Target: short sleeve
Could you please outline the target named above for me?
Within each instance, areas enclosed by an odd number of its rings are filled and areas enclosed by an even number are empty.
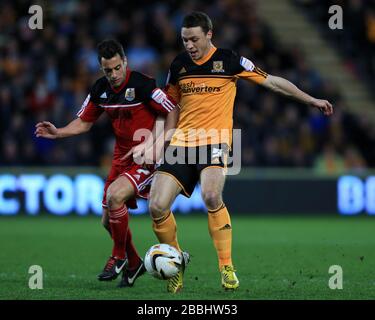
[[[231,68],[235,77],[249,81],[259,84],[263,83],[268,76],[266,72],[255,66],[255,64],[249,59],[245,57],[241,56],[234,52],[232,52],[231,61]]]
[[[173,98],[173,100],[178,104],[181,98],[178,81],[178,71],[182,69],[181,63],[178,63],[179,60],[176,58],[172,63],[168,72],[164,90],[169,96]]]
[[[103,108],[100,107],[97,102],[95,90],[95,84],[94,86],[90,91],[90,92],[86,98],[77,114],[78,117],[87,122],[95,122],[100,116],[103,112]]]
[[[148,106],[159,114],[166,115],[174,109],[176,104],[173,98],[169,96],[166,92],[156,86],[156,82],[155,79],[144,77],[143,83],[140,94],[142,95],[141,99],[146,102]]]

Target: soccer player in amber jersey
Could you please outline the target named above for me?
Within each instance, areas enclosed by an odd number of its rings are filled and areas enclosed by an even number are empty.
[[[176,222],[170,207],[179,193],[189,197],[198,181],[201,185],[202,197],[208,210],[208,222],[209,232],[217,253],[222,286],[226,289],[235,289],[239,287],[239,283],[232,260],[231,248],[232,242],[232,228],[230,216],[222,198],[222,193],[225,181],[226,153],[232,142],[232,119],[237,80],[242,79],[295,99],[302,103],[321,110],[327,117],[333,113],[332,105],[328,101],[315,98],[298,89],[295,85],[285,79],[267,74],[255,66],[249,58],[241,56],[231,50],[216,48],[211,41],[213,31],[211,19],[205,14],[200,12],[194,12],[184,17],[181,32],[182,41],[186,50],[175,58],[171,65],[167,82],[167,91],[180,106],[177,128],[172,138],[169,149],[173,148],[177,154],[189,153],[189,149],[195,149],[199,153],[202,148],[206,148],[207,156],[204,162],[192,163],[187,156],[184,163],[169,164],[165,162],[158,168],[152,183],[149,202],[149,206],[153,221],[153,229],[159,241],[180,248],[177,239]],[[167,290],[173,293],[178,292],[183,286],[183,268],[179,274],[168,281]],[[211,133],[205,136],[205,132]]]
[[[128,225],[128,208],[136,208],[136,197],[147,198],[151,182],[154,172],[154,168],[147,167],[147,169],[135,163],[132,157],[125,157],[128,152],[139,148],[144,148],[148,141],[135,141],[133,135],[139,129],[152,130],[158,115],[167,116],[166,127],[175,125],[176,120],[173,121],[175,104],[162,90],[156,87],[155,80],[135,71],[127,69],[127,61],[122,45],[115,40],[105,40],[98,45],[98,59],[104,76],[96,81],[78,113],[77,118],[64,127],[58,129],[51,123],[46,121],[36,124],[36,136],[53,139],[67,137],[80,134],[90,130],[94,122],[105,112],[110,119],[116,139],[112,164],[104,189],[102,223],[109,232],[113,240],[113,248],[112,253],[98,279],[102,281],[113,280],[123,271],[120,287],[132,286],[136,278],[145,272],[145,268],[132,241],[132,235]],[[150,139],[155,139],[150,135]],[[128,262],[126,266],[126,258]]]

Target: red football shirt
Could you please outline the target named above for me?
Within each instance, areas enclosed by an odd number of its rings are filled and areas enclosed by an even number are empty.
[[[111,121],[116,141],[114,149],[113,161],[113,165],[124,165],[131,164],[133,159],[129,158],[125,161],[120,159],[132,148],[145,140],[135,140],[135,135],[138,130],[138,137],[143,135],[139,130],[147,130],[152,131],[157,115],[160,114],[165,115],[174,109],[175,105],[171,98],[160,89],[156,87],[155,80],[135,71],[127,70],[127,76],[123,84],[118,88],[112,88],[107,79],[103,77],[96,81],[77,115],[84,121],[89,122],[95,122],[100,116],[104,112],[108,115]]]

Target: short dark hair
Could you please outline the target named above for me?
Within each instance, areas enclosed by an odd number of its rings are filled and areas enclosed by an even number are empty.
[[[101,58],[104,57],[105,59],[109,59],[113,57],[117,54],[119,54],[122,59],[124,59],[125,55],[123,47],[117,40],[113,39],[107,39],[102,41],[97,45],[98,59],[98,60],[101,65]]]
[[[197,11],[189,14],[185,16],[183,20],[182,27],[189,28],[196,27],[200,26],[206,35],[208,31],[213,30],[213,27],[212,22],[208,15],[203,12],[199,12]]]

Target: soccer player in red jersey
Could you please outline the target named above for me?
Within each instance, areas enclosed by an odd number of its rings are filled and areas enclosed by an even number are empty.
[[[78,113],[77,118],[64,127],[56,128],[52,123],[45,121],[36,124],[36,136],[50,139],[63,138],[80,134],[88,131],[104,111],[111,120],[116,140],[113,157],[112,166],[104,188],[102,223],[109,232],[113,240],[113,248],[112,253],[98,279],[102,281],[114,280],[123,271],[120,287],[132,286],[137,278],[145,272],[144,265],[132,241],[132,235],[128,225],[128,208],[136,208],[136,197],[147,198],[154,171],[150,166],[144,167],[136,163],[133,157],[125,157],[129,153],[136,153],[134,149],[139,148],[138,153],[142,153],[141,149],[155,142],[152,134],[140,141],[135,141],[134,134],[139,129],[153,130],[157,117],[161,115],[166,117],[165,129],[174,127],[178,117],[174,102],[160,89],[156,87],[155,80],[135,71],[129,70],[123,48],[120,43],[111,39],[102,41],[98,46],[98,59],[104,76],[96,81]]]

